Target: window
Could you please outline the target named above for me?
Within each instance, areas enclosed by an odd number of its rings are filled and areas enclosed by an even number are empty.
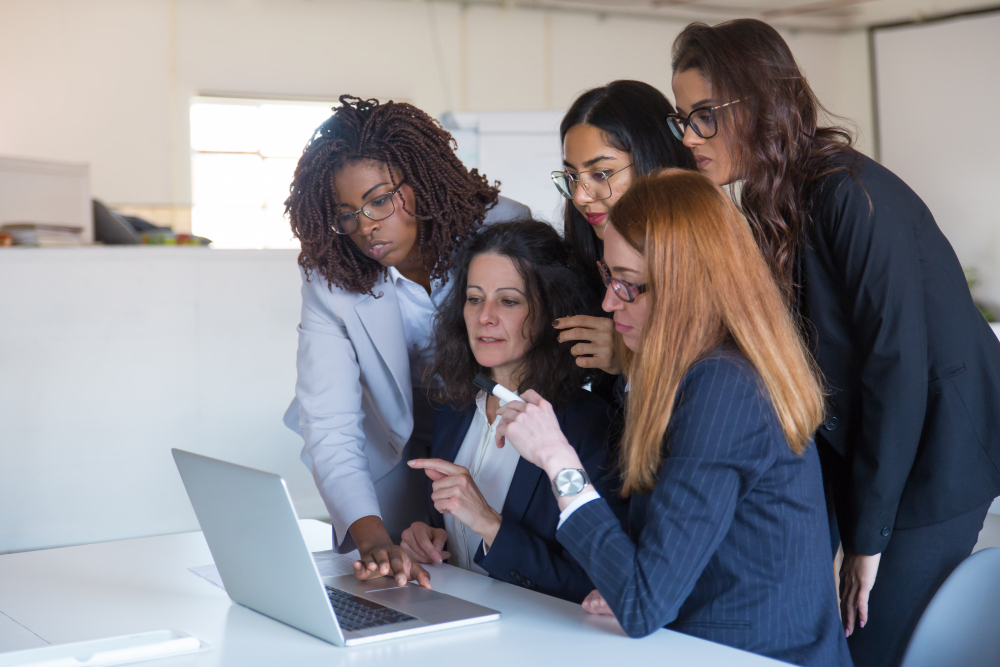
[[[284,214],[284,202],[288,195],[295,167],[305,145],[316,128],[329,117],[334,103],[277,101],[202,97],[193,99],[190,111],[192,160],[192,232],[210,238],[216,248],[299,248],[298,240],[294,238]]]

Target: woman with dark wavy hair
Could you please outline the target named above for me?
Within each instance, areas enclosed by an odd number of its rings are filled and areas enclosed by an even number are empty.
[[[856,666],[899,664],[921,612],[949,573],[972,551],[990,503],[1000,491],[1000,344],[974,305],[958,258],[921,199],[890,171],[853,149],[849,131],[821,124],[823,110],[780,34],[763,22],[745,19],[716,25],[691,24],[678,37],[673,48],[673,88],[679,112],[670,119],[676,134],[693,152],[699,170],[718,184],[740,183],[740,205],[791,306],[796,308],[816,359],[827,380],[826,418],[816,434],[827,487],[833,549],[841,541],[845,555],[840,572],[842,619]]]
[[[397,546],[401,531],[425,513],[423,478],[399,461],[426,451],[434,415],[421,380],[432,317],[450,289],[454,253],[484,224],[527,214],[526,207],[499,197],[498,185],[462,165],[454,151],[454,140],[436,121],[412,105],[342,96],[332,116],[316,130],[297,165],[286,206],[293,232],[301,240],[302,300],[295,400],[285,415],[285,423],[304,436],[303,462],[310,468],[333,523],[334,542],[343,552],[358,547],[362,559],[354,565],[360,579],[393,574],[400,585],[412,578],[429,587],[429,575]]]
[[[521,458],[513,448],[497,449],[494,443],[500,399],[477,389],[472,381],[479,372],[513,391],[540,390],[553,398],[556,416],[594,484],[614,499],[614,475],[608,463],[609,412],[606,402],[582,388],[594,372],[577,366],[568,347],[559,343],[551,320],[569,313],[594,313],[600,300],[558,235],[548,224],[530,220],[493,225],[474,237],[457,268],[454,290],[440,312],[435,332],[434,363],[428,375],[435,384],[431,396],[444,404],[437,413],[430,459],[410,460],[411,467],[424,470],[432,482],[430,523],[416,522],[403,533],[402,547],[414,561],[438,564],[448,557],[453,565],[580,603],[594,586],[580,565],[565,554],[555,537],[560,512],[541,469]]]
[[[694,161],[681,142],[671,134],[666,117],[675,110],[663,93],[647,83],[630,80],[618,80],[580,94],[561,121],[560,132],[564,158],[563,171],[552,172],[552,178],[559,192],[567,199],[564,215],[564,234],[573,254],[585,269],[591,281],[599,291],[603,287],[596,262],[602,257],[604,231],[607,227],[609,209],[625,192],[635,178],[665,168],[678,167],[694,170]],[[562,318],[554,325],[561,330],[560,341],[578,341],[571,349],[581,367],[599,369],[616,377],[621,371],[621,360],[615,344],[614,330],[610,318],[574,313],[572,317]],[[614,378],[599,378],[603,395],[614,382]]]

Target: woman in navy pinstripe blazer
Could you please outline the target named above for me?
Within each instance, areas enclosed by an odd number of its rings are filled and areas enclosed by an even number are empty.
[[[811,436],[822,418],[822,395],[814,368],[775,283],[747,227],[726,195],[703,175],[671,169],[637,181],[612,209],[601,268],[608,289],[602,307],[611,312],[626,349],[626,375],[631,388],[626,399],[626,431],[622,443],[623,494],[630,496],[630,539],[599,494],[577,474],[581,462],[560,431],[549,404],[531,390],[521,395],[529,402],[507,404],[497,434],[553,478],[561,513],[556,538],[585,570],[597,588],[584,604],[592,612],[611,611],[629,635],[639,637],[665,627],[797,664],[840,666],[852,664],[837,611],[820,466]]]

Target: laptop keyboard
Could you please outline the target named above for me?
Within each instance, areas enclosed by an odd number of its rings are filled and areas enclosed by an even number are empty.
[[[416,619],[409,615],[343,591],[330,587],[325,587],[342,630],[347,631],[357,631],[371,628],[380,627]]]

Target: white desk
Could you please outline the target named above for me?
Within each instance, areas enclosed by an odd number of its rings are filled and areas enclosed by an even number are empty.
[[[269,665],[395,665],[439,667],[459,661],[478,667],[501,665],[505,667],[581,665],[721,665],[744,667],[785,664],[664,629],[641,641],[627,638],[612,618],[591,616],[576,605],[445,565],[430,567],[434,588],[502,611],[501,621],[359,647],[338,648],[231,602],[225,592],[186,570],[213,561],[201,533],[182,534],[2,555],[0,559],[0,612],[49,643],[63,643],[162,629],[185,630],[214,646],[208,653],[152,663],[158,666],[179,665],[250,667]],[[306,519],[300,523],[310,550],[331,549],[330,526]]]

